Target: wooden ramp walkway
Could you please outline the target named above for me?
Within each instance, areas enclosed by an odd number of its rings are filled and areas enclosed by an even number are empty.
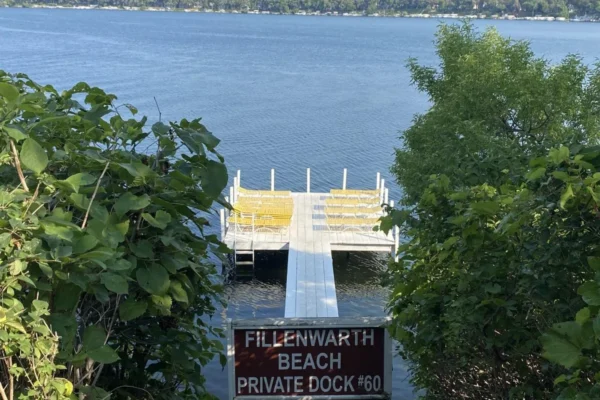
[[[287,273],[285,317],[338,317],[338,312],[330,237],[325,221],[324,208],[324,195],[318,194],[293,194],[294,200],[294,214],[289,233],[289,251]]]

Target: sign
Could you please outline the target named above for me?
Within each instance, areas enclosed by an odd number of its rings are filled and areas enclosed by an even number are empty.
[[[387,318],[327,318],[323,319],[303,318],[275,319],[229,321],[229,336],[228,351],[230,399],[271,398],[334,399],[338,397],[348,399],[388,399],[391,394],[391,340],[386,330]]]

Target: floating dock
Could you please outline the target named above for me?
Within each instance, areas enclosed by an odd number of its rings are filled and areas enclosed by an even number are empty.
[[[271,172],[271,191],[254,191],[241,188],[239,171],[230,190],[229,200],[236,211],[221,210],[221,238],[234,252],[233,258],[237,266],[253,266],[255,251],[267,251],[288,250],[285,318],[316,317],[338,317],[338,310],[333,267],[332,251],[356,251],[397,253],[399,234],[397,229],[387,235],[373,230],[384,213],[382,205],[389,203],[385,182],[377,173],[377,184],[373,190],[346,190],[347,170],[343,175],[342,189],[333,189],[328,193],[310,193],[310,168],[307,172],[307,192],[295,193],[274,190],[274,171]]]

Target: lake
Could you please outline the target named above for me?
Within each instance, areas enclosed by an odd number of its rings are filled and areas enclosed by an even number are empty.
[[[352,188],[374,188],[376,172],[380,171],[388,183],[392,180],[388,170],[393,161],[394,146],[401,146],[397,133],[410,125],[414,113],[426,111],[428,99],[410,86],[410,78],[404,65],[409,57],[417,57],[422,63],[435,65],[434,34],[439,21],[422,19],[362,18],[135,12],[89,10],[0,9],[0,69],[28,74],[37,81],[65,89],[82,80],[117,94],[120,102],[134,104],[154,122],[159,118],[153,97],[157,98],[164,120],[201,117],[208,128],[223,140],[220,149],[231,171],[242,169],[242,185],[254,188],[268,188],[271,168],[277,168],[276,185],[278,189],[305,190],[305,168],[311,167],[312,191],[324,191],[341,186],[342,168],[348,168],[348,185]],[[494,25],[505,35],[530,41],[535,52],[555,62],[569,53],[578,53],[588,62],[594,62],[600,40],[600,24],[482,20],[474,23],[481,27]],[[362,254],[334,254],[334,262],[340,315],[383,315],[386,292],[380,285],[380,276],[386,265],[386,258]],[[285,298],[285,256],[263,257],[253,280],[238,282],[228,288],[229,306],[213,318],[218,325],[226,318],[282,317]],[[396,358],[394,365],[394,399],[412,399],[413,395],[403,362]],[[209,389],[223,399],[227,396],[226,374],[215,364],[206,369]],[[401,191],[392,184],[390,198],[397,199]]]

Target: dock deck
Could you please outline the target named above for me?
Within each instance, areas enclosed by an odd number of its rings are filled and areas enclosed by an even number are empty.
[[[238,251],[288,250],[285,317],[338,317],[338,311],[333,266],[332,251],[345,251],[392,252],[395,242],[391,235],[387,236],[382,232],[330,230],[326,223],[325,204],[329,194],[325,193],[291,193],[294,203],[291,225],[283,230],[247,232],[239,232],[232,228],[225,232],[224,241],[230,248],[234,248]]]

